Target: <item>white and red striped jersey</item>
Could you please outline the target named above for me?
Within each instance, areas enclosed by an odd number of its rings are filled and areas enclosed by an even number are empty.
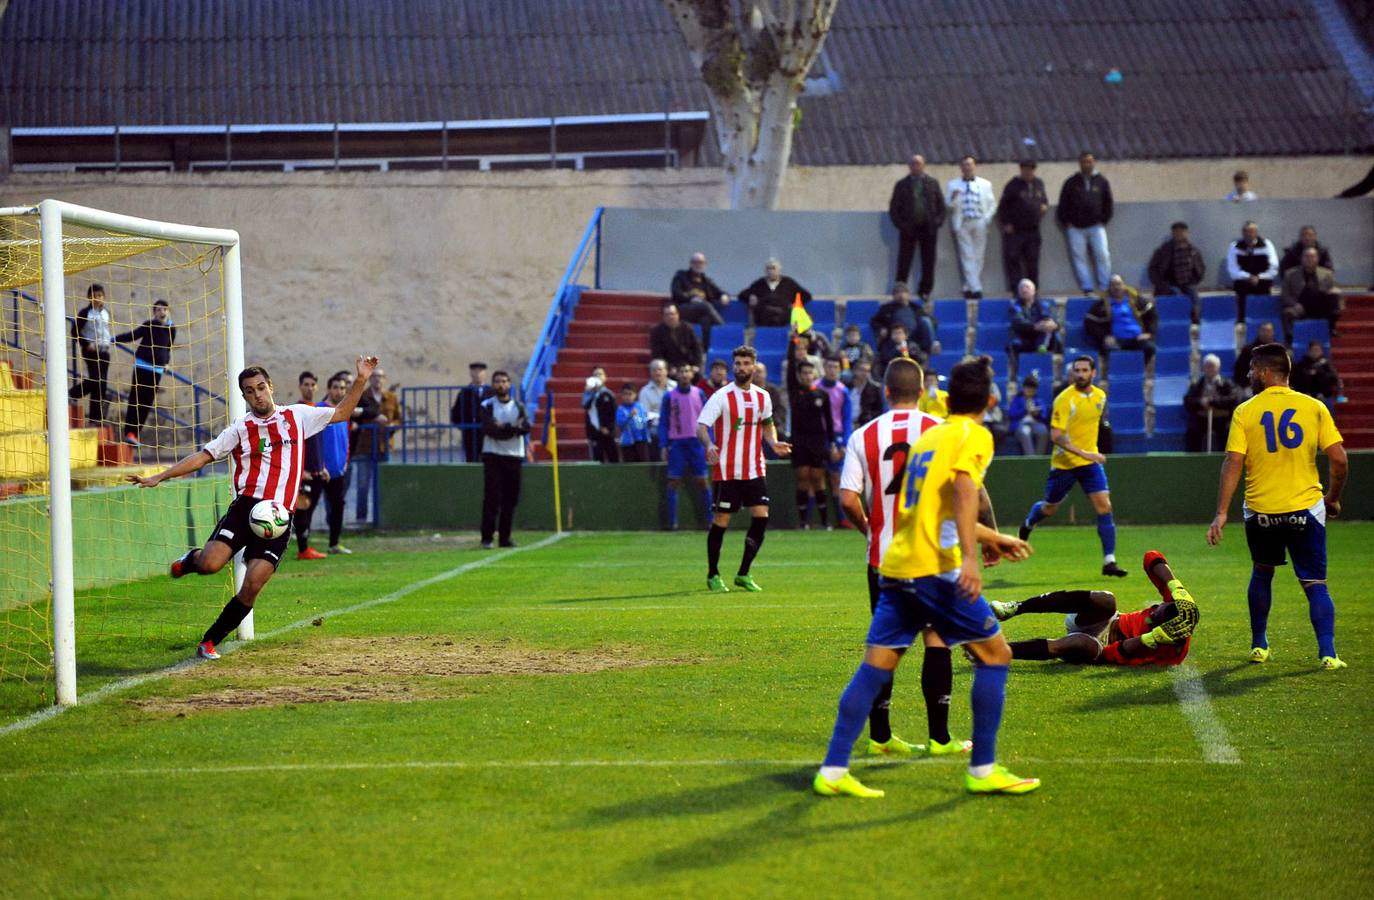
[[[894,409],[872,420],[853,433],[848,443],[840,483],[841,489],[859,493],[863,498],[869,514],[868,553],[869,565],[877,567],[892,540],[893,530],[909,448],[922,433],[943,420],[914,409]]]
[[[698,424],[714,428],[715,439],[719,449],[719,460],[712,472],[713,480],[747,480],[765,476],[765,465],[762,450],[762,430],[765,422],[770,422],[773,416],[771,398],[767,392],[751,384],[742,389],[733,381],[727,387],[718,390],[709,397],[698,417]]]
[[[232,424],[203,448],[217,461],[229,456],[233,459],[233,484],[236,497],[245,495],[260,500],[275,500],[294,511],[300,487],[306,440],[322,431],[334,416],[334,408],[294,404],[284,407],[277,407],[270,416],[261,419],[250,411]]]

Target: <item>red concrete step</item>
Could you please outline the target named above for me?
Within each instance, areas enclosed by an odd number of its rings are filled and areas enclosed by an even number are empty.
[[[623,348],[618,352],[611,352],[605,349],[592,347],[565,347],[559,351],[557,365],[568,365],[589,370],[594,365],[604,365],[609,362],[628,363],[638,363],[646,367],[651,357],[647,348]]]
[[[647,334],[642,333],[630,334],[608,332],[583,331],[575,333],[570,333],[560,354],[570,350],[586,350],[591,349],[615,352],[621,352],[639,350],[647,354],[648,350]]]
[[[583,290],[580,296],[579,305],[586,304],[644,305],[665,303],[670,298],[667,293],[636,291]]]
[[[590,335],[614,335],[635,345],[641,344],[648,346],[648,332],[654,325],[645,322],[605,321],[586,321],[576,317],[569,327],[567,340],[568,344],[580,337]]]
[[[1374,429],[1374,409],[1368,409],[1350,412],[1346,412],[1346,407],[1351,404],[1347,404],[1338,408],[1334,417],[1338,427],[1344,432],[1350,429]]]
[[[635,379],[641,377],[647,378],[648,364],[647,356],[642,362],[621,360],[606,362],[607,354],[602,354],[595,357],[596,361],[586,363],[561,361],[554,366],[551,372],[551,377],[560,378],[576,377],[584,380],[591,372],[593,366],[599,365],[606,370],[607,379]]]
[[[661,305],[645,306],[613,305],[608,304],[589,307],[579,304],[574,313],[574,322],[611,322],[640,324],[647,328],[662,320]]]
[[[1354,428],[1341,430],[1345,446],[1349,449],[1374,449],[1374,428]]]

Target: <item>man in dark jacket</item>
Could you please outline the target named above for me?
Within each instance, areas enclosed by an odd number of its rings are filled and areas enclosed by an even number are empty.
[[[1185,436],[1185,447],[1190,452],[1202,452],[1209,449],[1207,439],[1209,420],[1212,434],[1210,450],[1221,451],[1225,446],[1232,413],[1244,396],[1233,381],[1221,375],[1219,358],[1214,354],[1208,354],[1202,360],[1202,377],[1192,383],[1183,400],[1188,416],[1188,423]]]
[[[1021,353],[1062,353],[1064,349],[1053,314],[1053,300],[1039,296],[1035,283],[1029,279],[1022,279],[1016,287],[1016,296],[1009,303],[1008,309],[1010,333],[1010,340],[1007,348],[1009,356],[1016,360]]]
[[[810,304],[812,294],[790,277],[782,275],[780,260],[770,257],[765,266],[765,275],[752,283],[739,294],[739,299],[748,304],[752,313],[754,325],[769,327],[790,325],[791,311],[796,298],[800,295],[803,305]]]
[[[1044,182],[1035,176],[1036,164],[1035,160],[1025,159],[1020,162],[1020,175],[1007,183],[1000,198],[997,214],[1003,230],[1002,253],[1008,289],[1014,292],[1022,278],[1039,283],[1038,265],[1041,248],[1040,223],[1049,206]]]
[[[886,342],[894,325],[901,325],[905,330],[906,335],[926,356],[935,351],[935,325],[922,303],[912,302],[908,285],[899,281],[894,287],[891,300],[881,305],[870,321],[870,329],[879,346]]]
[[[1337,333],[1337,324],[1342,312],[1342,301],[1340,292],[1335,289],[1333,272],[1319,264],[1320,252],[1317,246],[1310,246],[1304,249],[1299,267],[1291,270],[1284,276],[1281,298],[1281,314],[1285,343],[1292,344],[1293,322],[1302,319],[1326,319],[1329,324],[1329,333],[1334,337]]]
[[[169,306],[166,300],[158,299],[153,304],[151,318],[129,332],[114,336],[114,343],[138,341],[123,429],[125,442],[138,447],[141,429],[152,407],[156,391],[170,358],[170,349],[175,340],[176,329],[169,316]]]
[[[617,402],[615,396],[604,384],[602,379],[594,375],[586,380],[582,403],[585,413],[585,430],[593,461],[607,463],[619,462],[619,452],[615,437],[615,422]]]
[[[1268,320],[1260,323],[1257,327],[1255,340],[1243,346],[1237,355],[1233,370],[1232,380],[1247,396],[1250,383],[1249,372],[1252,354],[1256,347],[1275,342],[1275,325]]]
[[[1187,222],[1178,221],[1171,224],[1171,236],[1154,251],[1149,263],[1148,272],[1155,297],[1178,295],[1188,296],[1191,301],[1191,317],[1194,324],[1200,322],[1200,301],[1197,287],[1203,280],[1206,268],[1201,252],[1190,242]]]
[[[1097,288],[1104,292],[1107,288],[1112,269],[1105,227],[1113,215],[1113,200],[1109,182],[1095,171],[1095,156],[1086,151],[1079,156],[1080,172],[1067,178],[1061,189],[1056,212],[1058,221],[1065,228],[1074,267],[1080,289],[1086,294],[1093,292],[1095,267]],[[1090,248],[1092,256],[1091,266],[1088,257]]]
[[[941,187],[934,178],[925,173],[925,159],[917,153],[909,161],[910,174],[895,183],[889,204],[889,217],[899,234],[896,282],[908,282],[915,249],[919,243],[921,256],[921,272],[917,292],[922,300],[928,300],[933,287],[937,237],[946,217],[947,210]]]
[[[1314,339],[1309,342],[1306,355],[1294,361],[1291,382],[1291,386],[1295,390],[1321,400],[1329,405],[1343,396],[1343,386],[1337,371],[1327,358],[1324,346],[1320,340]]]
[[[649,333],[650,356],[654,359],[662,359],[667,363],[670,377],[676,377],[676,372],[683,364],[689,364],[698,369],[702,366],[704,353],[694,328],[682,321],[678,307],[670,303],[662,308],[662,322],[654,326]]]
[[[674,273],[670,288],[672,302],[677,305],[682,319],[687,322],[702,325],[702,338],[706,345],[710,346],[710,336],[713,326],[725,323],[721,311],[732,299],[706,274],[706,259],[703,253],[697,252],[690,257],[688,268]]]
[[[494,394],[492,387],[486,383],[486,375],[488,367],[485,362],[476,361],[469,364],[470,383],[460,389],[450,412],[450,423],[459,426],[469,426],[461,429],[461,440],[465,462],[474,463],[479,461],[482,447],[482,433],[479,427],[480,421],[480,409],[483,402]]]
[[[1315,227],[1311,225],[1305,225],[1301,227],[1297,241],[1285,248],[1281,258],[1279,268],[1281,281],[1288,271],[1301,265],[1303,251],[1308,247],[1316,247],[1319,255],[1318,265],[1327,269],[1334,269],[1332,258],[1329,248],[1319,243]]]

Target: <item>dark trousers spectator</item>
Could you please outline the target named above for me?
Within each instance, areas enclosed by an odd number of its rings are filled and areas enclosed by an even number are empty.
[[[711,331],[715,325],[724,324],[723,316],[713,303],[702,299],[694,299],[688,302],[678,304],[680,316],[683,321],[701,326],[702,344],[703,348],[709,348]]]
[[[1104,358],[1116,350],[1138,350],[1143,351],[1143,360],[1147,366],[1154,360],[1156,353],[1156,345],[1152,339],[1144,339],[1137,337],[1123,340],[1117,340],[1115,346],[1110,348],[1104,346],[1099,352]]]
[[[491,453],[486,453],[481,456],[484,468],[484,492],[480,535],[482,544],[490,544],[494,534],[498,536],[501,546],[510,546],[513,518],[520,492],[522,459],[517,457]]]
[[[309,547],[309,535],[315,511],[324,494],[325,482],[319,479],[312,478],[302,482],[300,497],[292,521],[298,552],[304,552]]]
[[[104,421],[105,403],[110,362],[109,350],[92,349],[81,353],[82,361],[86,370],[86,375],[69,393],[69,398],[74,401],[88,396],[88,415],[90,424],[97,425]]]
[[[125,416],[123,431],[125,436],[132,435],[136,441],[139,437],[143,426],[152,408],[156,390],[162,377],[160,373],[135,365]]]
[[[649,444],[646,442],[638,442],[628,445],[620,445],[620,462],[646,462],[650,461],[649,450]]]
[[[1190,452],[1208,452],[1207,436],[1209,416],[1205,412],[1191,416],[1185,434],[1185,449]],[[1221,412],[1213,410],[1210,418],[1212,438],[1210,450],[1214,452],[1221,452],[1225,448],[1231,417],[1229,412]]]
[[[461,436],[464,458],[465,462],[476,462],[480,459],[482,442],[481,428],[474,422],[471,426],[466,426],[461,429]]]
[[[1328,321],[1330,331],[1334,336],[1341,313],[1340,295],[1334,293],[1315,290],[1305,290],[1300,298],[1299,306],[1284,306],[1281,310],[1281,319],[1285,343],[1292,346],[1293,324],[1297,320],[1316,319],[1324,319]]]
[[[588,435],[589,446],[592,460],[596,462],[607,463],[614,463],[620,461],[619,447],[613,436],[593,433]]]
[[[1200,297],[1195,286],[1185,287],[1169,283],[1153,284],[1153,288],[1156,298],[1164,296],[1188,296],[1191,302],[1191,320],[1193,324],[1200,324]]]
[[[1041,249],[1041,236],[1038,230],[1023,232],[1003,233],[1002,253],[1008,289],[1014,296],[1018,283],[1023,279],[1028,279],[1039,285],[1039,273],[1038,268]]]
[[[326,516],[329,533],[329,547],[339,546],[346,506],[346,495],[351,481],[352,467],[348,467],[340,477],[331,478],[324,486],[324,496],[326,507]]]
[[[357,489],[355,498],[356,518],[360,521],[366,521],[369,517],[369,509],[378,460],[366,456],[356,460],[350,469],[357,474]]]
[[[1273,284],[1272,281],[1263,279],[1253,284],[1247,279],[1234,281],[1233,286],[1236,296],[1236,321],[1241,322],[1245,321],[1247,298],[1252,295],[1270,295]]]
[[[937,230],[917,229],[899,232],[896,281],[904,283],[909,279],[916,248],[919,244],[920,251],[921,273],[916,292],[920,297],[928,297],[933,288],[936,251]]]

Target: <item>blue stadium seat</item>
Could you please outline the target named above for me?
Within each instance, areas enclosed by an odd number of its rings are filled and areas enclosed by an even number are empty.
[[[1170,375],[1156,378],[1154,386],[1154,403],[1157,408],[1165,406],[1176,406],[1181,405],[1191,383],[1191,379],[1186,375]]]
[[[1230,294],[1222,295],[1205,296],[1201,298],[1201,317],[1204,323],[1208,321],[1225,321],[1234,323],[1236,319],[1235,296]]]
[[[1109,404],[1114,407],[1119,403],[1135,404],[1144,402],[1143,379],[1133,377],[1121,376],[1110,380],[1105,387],[1108,397]]]
[[[1191,299],[1185,295],[1166,295],[1156,298],[1155,303],[1160,323],[1178,321],[1191,322]]]
[[[1325,319],[1297,320],[1293,326],[1293,350],[1294,356],[1300,356],[1305,353],[1309,342],[1314,339],[1320,340],[1324,348],[1330,349],[1330,335],[1329,324]]]
[[[735,347],[744,343],[744,336],[745,328],[742,324],[728,323],[727,324],[714,326],[711,335],[711,344],[707,351],[708,357],[722,357],[729,354]]]
[[[1185,346],[1180,348],[1171,347],[1157,352],[1155,363],[1155,375],[1161,377],[1174,376],[1189,376],[1191,371],[1190,350]]]
[[[1219,358],[1221,374],[1227,377],[1231,377],[1237,358],[1237,351],[1233,348],[1221,348],[1210,351]]]
[[[737,324],[742,326],[748,324],[749,312],[749,305],[745,302],[736,300],[725,307],[722,316],[727,324]]]
[[[1114,434],[1131,435],[1143,434],[1145,430],[1144,425],[1144,403],[1124,403],[1112,401],[1110,405],[1108,418],[1111,424]]]
[[[806,307],[813,320],[815,329],[828,337],[835,328],[836,324],[836,302],[832,300],[812,300]]]
[[[1064,313],[1063,321],[1064,325],[1062,337],[1066,350],[1070,351],[1095,353],[1095,349],[1087,337],[1083,324],[1084,318],[1088,312],[1097,301],[1090,297],[1074,297],[1066,300],[1062,306]]]
[[[938,354],[933,354],[930,358],[928,367],[940,374],[947,376],[953,366],[959,362],[964,358],[965,354],[961,351],[955,352],[946,351]]]
[[[1201,325],[1199,339],[1199,348],[1204,352],[1219,352],[1225,349],[1230,350],[1234,353],[1236,346],[1234,320],[1230,319],[1223,321],[1204,319]]]
[[[1156,414],[1154,434],[1165,434],[1172,435],[1186,433],[1188,421],[1187,410],[1180,404],[1156,407]]]
[[[980,330],[985,324],[999,324],[1005,326],[1008,322],[1009,298],[985,298],[977,302],[977,324]]]
[[[783,379],[783,371],[782,367],[785,358],[785,354],[770,354],[760,353],[758,357],[758,362],[767,365],[767,377],[770,382],[778,385],[782,385]]]
[[[1114,350],[1109,357],[1108,371],[1111,378],[1126,377],[1141,379],[1145,372],[1144,358],[1143,351],[1133,350]]]
[[[1180,348],[1187,350],[1191,347],[1191,339],[1190,324],[1188,320],[1176,320],[1168,321],[1160,319],[1155,337],[1156,346],[1162,350]]]
[[[867,333],[869,322],[876,313],[884,301],[867,299],[852,299],[845,302],[844,319],[844,325],[857,324]],[[868,339],[871,340],[871,334]]]
[[[968,320],[966,300],[957,300],[938,300],[933,302],[933,313],[937,321],[936,337],[947,352],[962,352],[966,346],[966,335]]]
[[[1004,385],[1008,377],[1009,367],[1009,360],[1007,354],[1001,350],[986,353],[991,358],[995,381]]]
[[[1246,320],[1248,326],[1250,322],[1258,323],[1264,321],[1272,321],[1277,327],[1280,322],[1280,298],[1276,295],[1256,295],[1247,298],[1246,311]]]
[[[1084,318],[1097,301],[1094,297],[1070,297],[1063,304],[1066,325],[1076,322],[1081,325]]]
[[[987,353],[1000,352],[1004,353],[1011,336],[1009,324],[1004,323],[980,323],[975,334],[974,349],[976,353]]]
[[[786,354],[790,336],[790,328],[785,325],[755,328],[754,340],[752,345],[760,353],[775,354],[779,353]],[[721,330],[718,325],[716,331]]]

